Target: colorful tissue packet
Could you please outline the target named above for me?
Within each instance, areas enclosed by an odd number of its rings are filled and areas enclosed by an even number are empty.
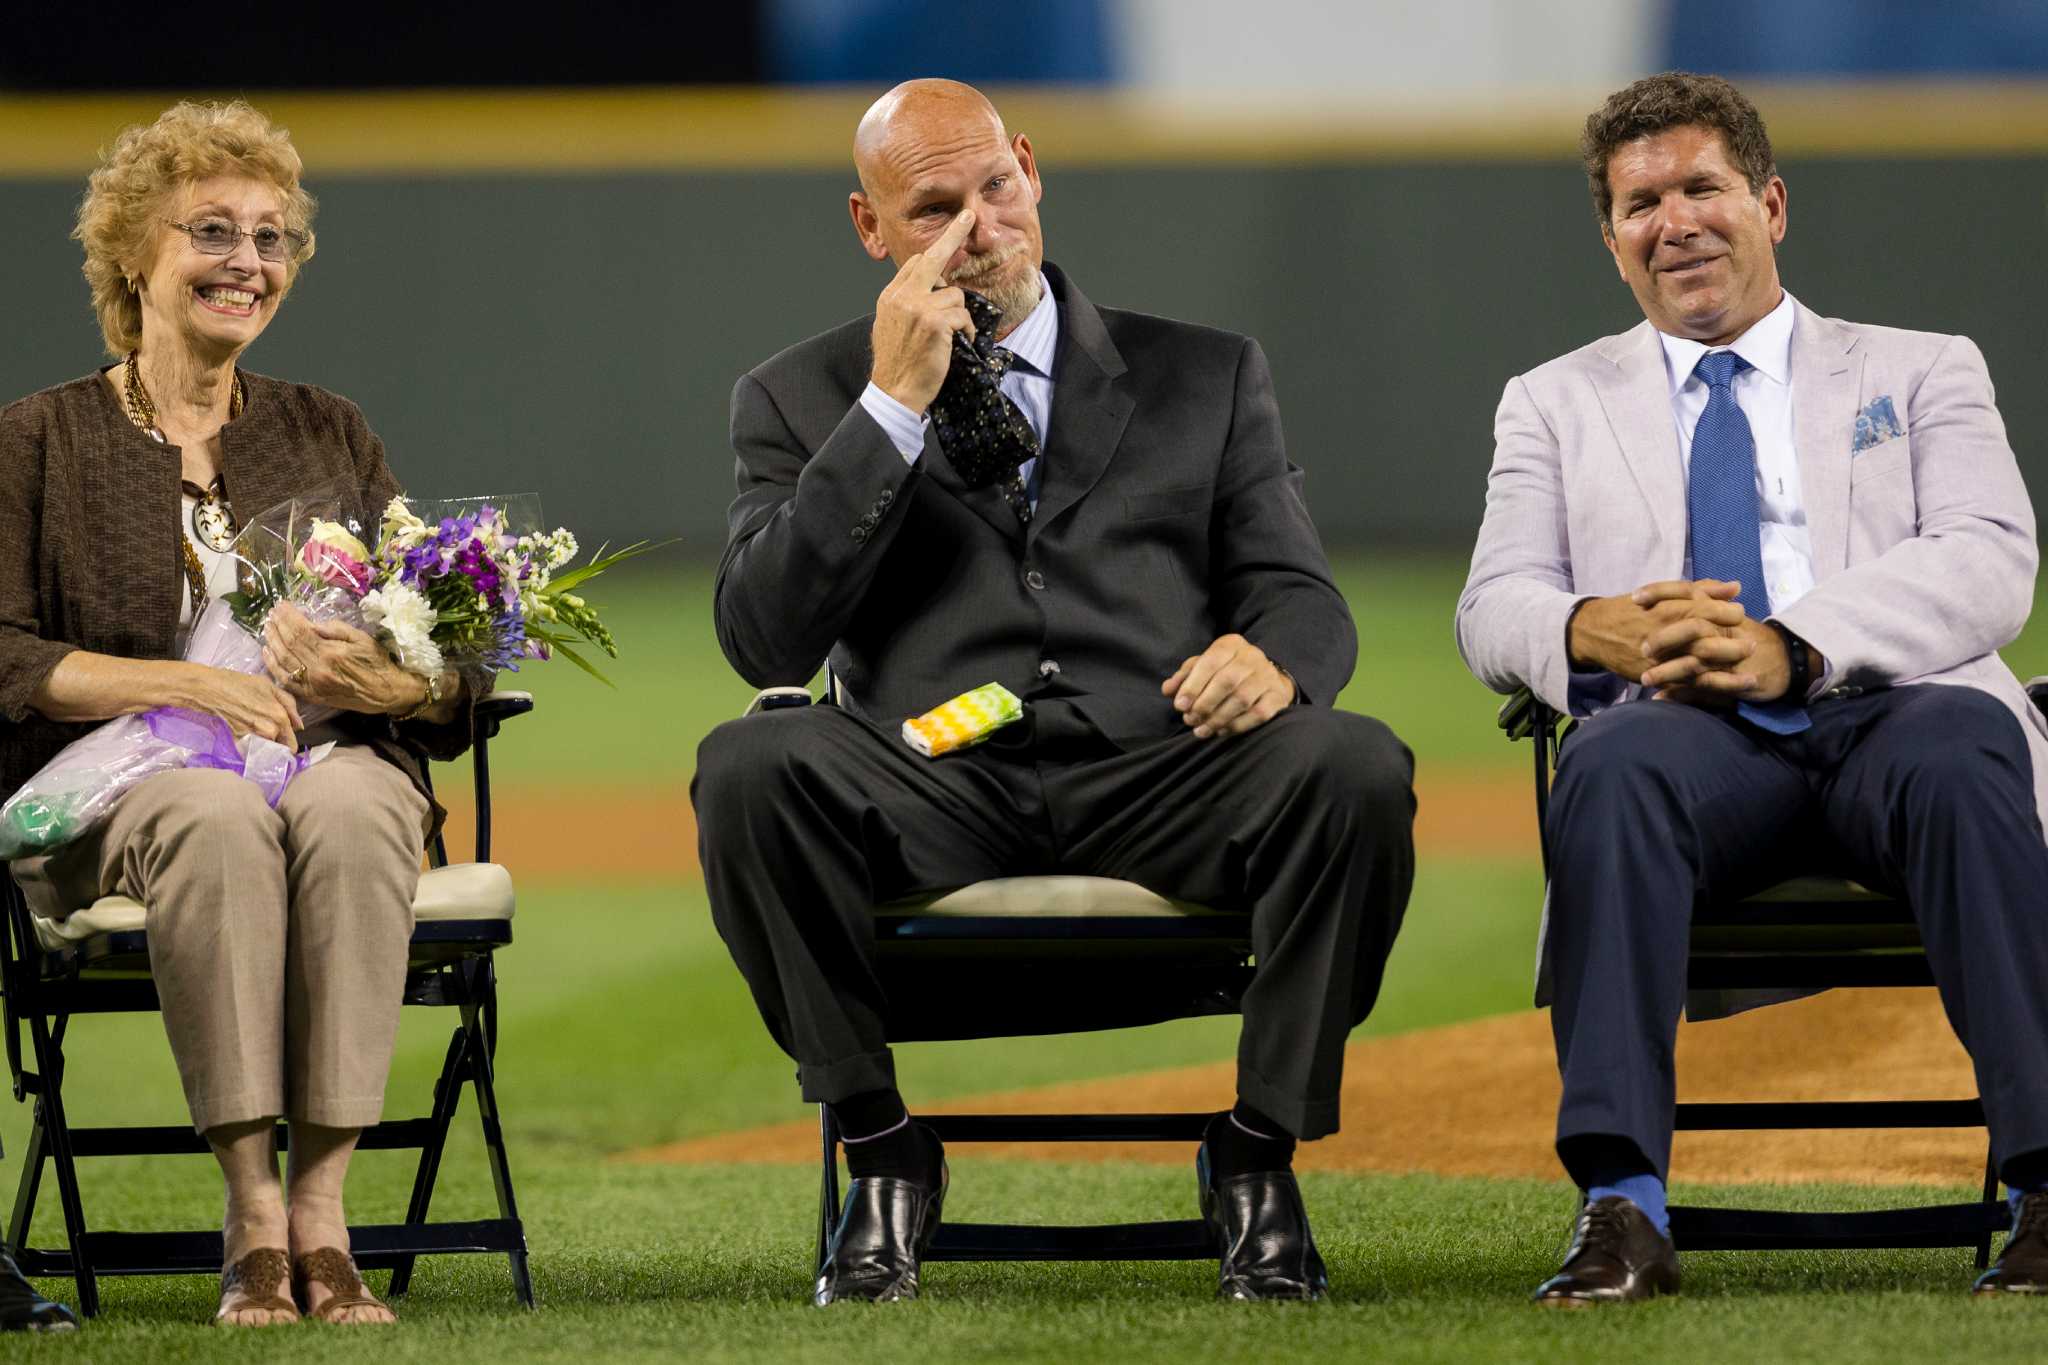
[[[901,733],[906,743],[926,757],[934,757],[981,742],[997,730],[1023,717],[1021,700],[1001,685],[993,682],[957,696],[925,714],[904,721]]]

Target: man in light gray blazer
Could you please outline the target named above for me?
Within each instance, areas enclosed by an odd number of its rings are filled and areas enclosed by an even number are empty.
[[[1561,755],[1545,833],[1552,871],[1539,997],[1548,989],[1563,1085],[1557,1152],[1586,1197],[1564,1265],[1535,1298],[1561,1307],[1635,1299],[1678,1288],[1664,1195],[1674,1108],[1673,1052],[1694,900],[1743,896],[1823,858],[1841,873],[1901,895],[1913,905],[1950,1020],[1973,1057],[1997,1159],[2015,1205],[2015,1234],[1978,1293],[2048,1291],[2048,986],[2048,846],[2042,842],[2048,731],[1997,650],[2018,635],[2031,605],[2037,560],[2034,519],[1978,349],[1966,338],[1842,322],[1815,314],[1780,287],[1774,250],[1787,231],[1787,194],[1756,108],[1722,79],[1672,72],[1633,83],[1589,117],[1581,148],[1604,240],[1647,320],[1511,380],[1499,408],[1485,517],[1456,623],[1467,666],[1497,691],[1522,685],[1583,722]]]

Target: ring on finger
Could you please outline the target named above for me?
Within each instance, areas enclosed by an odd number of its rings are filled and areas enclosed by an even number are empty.
[[[296,687],[303,684],[308,670],[306,665],[300,664],[289,672],[287,676],[292,686]]]

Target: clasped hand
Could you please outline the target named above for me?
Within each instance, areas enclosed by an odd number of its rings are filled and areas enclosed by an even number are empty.
[[[1198,740],[1218,735],[1241,735],[1262,725],[1295,701],[1296,687],[1291,677],[1242,635],[1230,634],[1220,637],[1200,655],[1189,657],[1162,685],[1162,694],[1169,696]]]
[[[397,665],[371,635],[339,621],[313,621],[288,602],[273,609],[264,626],[263,663],[277,687],[300,701],[353,712],[399,714],[410,710],[427,694],[424,681]]]
[[[1790,662],[1778,631],[1748,616],[1738,599],[1740,583],[1714,580],[1668,580],[1646,584],[1630,594],[1591,600],[1572,618],[1570,650],[1574,663],[1596,665],[1652,690],[1655,699],[1725,707],[1739,701],[1763,702],[1781,698],[1790,682]]]

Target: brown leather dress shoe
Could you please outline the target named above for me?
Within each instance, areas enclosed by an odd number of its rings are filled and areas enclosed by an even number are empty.
[[[1973,1296],[1986,1297],[2008,1294],[2034,1295],[2048,1293],[2048,1192],[2026,1194],[2021,1201],[2014,1227],[1998,1259],[1973,1285]]]
[[[1677,1293],[1680,1284],[1679,1267],[1674,1246],[1633,1202],[1617,1194],[1586,1203],[1580,1212],[1571,1245],[1560,1271],[1536,1289],[1532,1300],[1542,1306],[1572,1308],[1649,1299],[1655,1295]]]

